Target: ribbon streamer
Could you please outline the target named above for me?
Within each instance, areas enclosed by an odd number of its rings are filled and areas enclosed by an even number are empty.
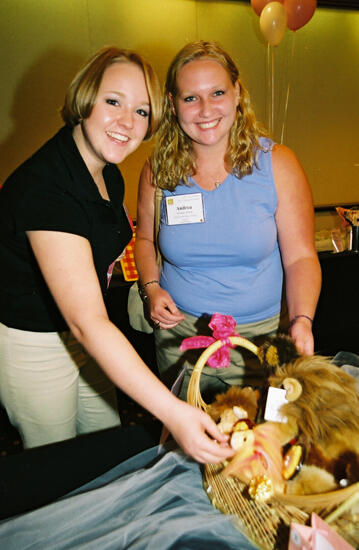
[[[236,322],[233,316],[214,313],[208,326],[209,326],[213,332],[213,336],[195,336],[184,339],[179,349],[182,351],[189,349],[206,348],[210,346],[214,342],[219,340],[223,342],[223,346],[209,357],[206,364],[213,368],[224,368],[230,366],[230,348],[236,347],[229,342],[229,336],[239,336],[239,334],[235,333]]]

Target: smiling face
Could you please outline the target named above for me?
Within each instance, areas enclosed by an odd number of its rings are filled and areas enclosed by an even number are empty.
[[[182,67],[178,73],[177,80],[177,92],[175,99],[171,98],[174,112],[182,129],[192,141],[194,149],[198,151],[203,147],[216,147],[224,153],[227,149],[230,130],[235,120],[237,107],[239,102],[239,88],[238,83],[233,85],[228,73],[220,63],[211,59],[197,59],[189,62]]]
[[[73,133],[76,144],[92,176],[101,171],[106,163],[113,163],[117,164],[121,162],[140,145],[147,133],[150,110],[150,102],[143,73],[139,66],[130,62],[116,62],[108,67],[104,73],[93,108],[89,117],[76,126]]]

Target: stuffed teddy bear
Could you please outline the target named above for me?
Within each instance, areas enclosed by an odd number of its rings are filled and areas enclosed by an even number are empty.
[[[236,386],[232,386],[227,392],[217,395],[215,402],[209,406],[207,412],[217,423],[219,430],[223,433],[229,436],[231,446],[237,450],[250,439],[252,438],[252,427],[254,426],[258,410],[258,405],[260,394],[259,390],[255,390],[250,387],[243,388]]]

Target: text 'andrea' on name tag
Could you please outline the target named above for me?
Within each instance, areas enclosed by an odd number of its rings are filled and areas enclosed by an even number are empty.
[[[167,221],[168,225],[188,224],[195,223],[204,223],[204,217],[203,198],[201,193],[194,193],[192,194],[187,194],[183,195],[166,197]]]

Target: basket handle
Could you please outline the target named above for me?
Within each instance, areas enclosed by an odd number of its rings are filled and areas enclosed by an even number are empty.
[[[202,398],[200,391],[200,377],[203,369],[209,357],[224,345],[224,341],[218,340],[204,350],[196,363],[190,379],[187,394],[187,402],[192,405],[207,411],[208,406]],[[231,344],[237,345],[245,348],[257,356],[258,355],[259,348],[247,339],[239,336],[230,336],[228,339]]]

